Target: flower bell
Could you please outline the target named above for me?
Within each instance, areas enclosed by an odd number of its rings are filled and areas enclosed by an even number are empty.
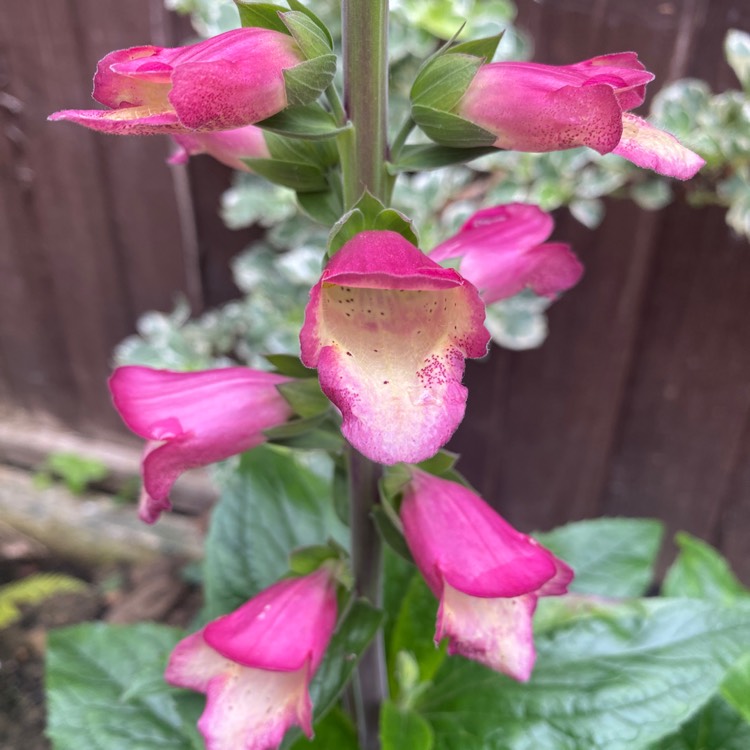
[[[481,210],[470,217],[456,234],[429,252],[430,259],[440,262],[459,259],[458,271],[478,288],[484,302],[488,305],[514,295],[528,287],[541,296],[553,297],[575,285],[583,274],[583,266],[566,243],[545,243],[554,228],[552,217],[535,205],[515,203]]]
[[[535,659],[532,626],[533,616],[539,596],[564,594],[573,576],[572,570],[533,539],[515,530],[478,496],[463,486],[410,467],[411,477],[405,488],[400,513],[406,541],[417,566],[440,603],[435,634],[436,644],[447,636],[450,654],[460,654],[521,681],[529,680]]]
[[[265,441],[263,431],[287,421],[292,411],[275,386],[290,380],[279,375],[243,367],[236,367],[194,372],[174,372],[137,366],[127,366],[116,369],[109,382],[114,404],[124,422],[134,433],[147,440],[142,466],[143,488],[139,509],[140,519],[148,523],[155,523],[162,511],[171,509],[168,496],[174,482],[183,471],[216,462],[250,449]]]
[[[462,420],[468,391],[461,385],[465,358],[484,356],[490,336],[483,325],[484,306],[476,289],[454,270],[442,268],[396,232],[372,230],[359,233],[333,256],[311,293],[300,338],[302,362],[308,367],[317,367],[321,388],[343,415],[342,431],[353,447],[377,463],[418,462],[433,455],[445,444]]]
[[[309,691],[309,684],[321,661],[336,624],[337,612],[336,588],[329,569],[322,568],[304,577],[285,579],[264,590],[237,610],[216,620],[179,642],[172,653],[164,677],[171,684],[207,694],[206,707],[197,725],[209,750],[271,750],[279,746],[288,727],[299,725],[308,737],[312,737],[312,707]]]
[[[93,98],[109,109],[102,110],[64,110],[50,115],[49,120],[68,120],[101,132],[129,135],[174,134],[236,129],[265,119],[285,109],[288,103],[283,72],[303,62],[305,58],[292,37],[279,31],[257,28],[234,29],[190,46],[171,48],[143,46],[111,52],[100,61],[94,79]]]
[[[172,135],[176,148],[168,162],[172,164],[185,164],[191,155],[206,154],[233,169],[244,171],[252,171],[242,159],[253,158],[267,158],[271,157],[262,129],[252,125],[230,130],[201,133],[189,133]]]

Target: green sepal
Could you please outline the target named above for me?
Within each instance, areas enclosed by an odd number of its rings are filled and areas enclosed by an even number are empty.
[[[411,553],[406,543],[401,529],[395,523],[391,515],[381,506],[375,506],[372,511],[372,517],[376,527],[382,539],[391,549],[397,555],[408,562],[414,563]]]
[[[318,569],[326,562],[330,560],[341,560],[345,558],[346,553],[339,545],[334,542],[324,545],[312,545],[296,549],[289,555],[290,570],[299,575],[306,575],[311,573]]]
[[[304,61],[293,67],[285,69],[283,73],[285,83],[288,105],[293,106],[301,106],[310,104],[316,101],[322,92],[332,83],[336,70],[336,55],[330,53]]]
[[[333,426],[325,417],[321,416],[287,423],[284,427],[290,428],[290,432],[293,425],[303,423],[307,425],[306,429],[300,430],[297,434],[284,436],[268,435],[272,430],[265,431],[270,441],[277,445],[293,449],[308,450],[318,450],[327,452],[335,456],[342,452],[344,445],[344,441],[338,429]],[[321,426],[310,428],[314,421]]]
[[[282,6],[269,3],[257,3],[252,0],[234,0],[238,10],[241,24],[243,28],[251,27],[268,29],[287,34],[290,33],[278,14],[288,10]]]
[[[388,208],[370,193],[366,191],[352,209],[342,216],[332,227],[328,240],[328,255],[332,256],[347,242],[362,231],[371,230],[384,230],[397,232],[412,244],[418,245],[418,235],[411,221],[404,215],[394,209]]]
[[[333,50],[329,35],[306,13],[292,10],[280,14],[281,20],[299,46],[304,56],[309,60],[330,54]]]
[[[319,105],[313,103],[306,106],[298,106],[290,107],[271,117],[257,123],[256,126],[276,134],[302,140],[324,140],[333,138],[351,126],[347,125],[342,127],[338,126],[333,116]]]
[[[327,412],[331,403],[321,390],[317,379],[308,378],[279,384],[276,388],[291,407],[300,417],[306,418],[315,416]]]
[[[403,172],[415,172],[436,169],[457,164],[462,164],[497,151],[494,147],[489,146],[469,148],[462,148],[432,144],[415,144],[402,147],[397,162],[386,165],[390,174],[397,174]]]
[[[496,136],[492,133],[457,115],[420,105],[413,105],[412,110],[412,117],[426,135],[441,145],[454,147],[473,148],[489,147],[495,142]]]
[[[348,527],[350,521],[349,475],[345,461],[336,461],[334,467],[332,482],[333,505],[338,518]]]
[[[325,226],[331,226],[338,220],[343,210],[343,204],[341,194],[329,189],[321,192],[297,193],[297,200],[302,211],[313,220]]]
[[[263,431],[268,441],[284,445],[289,445],[289,441],[319,430],[327,415],[320,413],[313,416],[290,420],[284,424],[269,428]]]
[[[285,161],[276,159],[256,158],[246,158],[242,160],[252,171],[274,183],[289,188],[298,192],[317,192],[327,187],[326,175],[320,168],[314,165],[291,161]]]
[[[297,0],[287,0],[289,6],[293,11],[297,11],[304,14],[317,25],[324,34],[328,43],[329,49],[333,49],[333,39],[328,29],[322,20],[309,9]]]
[[[461,455],[442,449],[431,458],[417,464],[418,468],[421,470],[439,477],[443,477],[449,474],[456,473],[452,471]]]
[[[483,58],[484,62],[488,62],[492,60],[499,44],[505,32],[502,31],[497,34],[479,39],[463,42],[456,45],[447,50],[447,54],[464,54],[471,55]]]
[[[385,468],[378,485],[381,502],[388,505],[398,511],[402,494],[405,487],[409,482],[411,478],[411,473],[407,464],[397,464]]]
[[[318,376],[316,370],[305,367],[297,356],[286,354],[266,354],[262,356],[273,366],[276,373],[290,377],[299,378],[314,378]]]
[[[410,96],[413,104],[428,107],[442,111],[451,111],[460,101],[483,62],[482,58],[466,54],[456,54],[449,53],[440,56],[424,68],[418,75],[412,87]]]

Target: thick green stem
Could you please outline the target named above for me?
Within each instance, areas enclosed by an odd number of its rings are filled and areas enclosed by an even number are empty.
[[[344,108],[353,127],[339,136],[345,209],[350,209],[366,190],[386,203],[390,192],[390,179],[386,169],[388,152],[387,133],[388,59],[387,54],[388,0],[342,0],[342,32],[344,75]],[[382,597],[382,554],[381,543],[372,516],[372,509],[379,499],[378,488],[380,468],[352,448],[349,452],[352,564],[357,593],[379,607]],[[361,659],[353,685],[356,701],[360,747],[364,750],[379,750],[379,713],[383,700],[388,696],[383,637],[380,632]]]
[[[344,165],[344,189],[345,207],[350,208],[366,190],[382,200],[387,199],[388,177],[385,166],[387,158],[387,109],[388,59],[387,54],[388,0],[342,0],[342,31],[344,78],[344,106],[354,127],[348,143],[341,143],[351,153]]]

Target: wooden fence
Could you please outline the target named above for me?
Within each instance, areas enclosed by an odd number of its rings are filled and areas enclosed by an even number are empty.
[[[727,229],[720,209],[691,209],[679,202],[656,214],[612,200],[604,224],[592,233],[561,212],[554,238],[571,241],[587,267],[581,285],[552,308],[549,341],[539,350],[520,354],[494,349],[488,362],[472,363],[466,374],[471,396],[467,417],[452,445],[463,454],[461,467],[480,490],[521,528],[545,528],[569,519],[611,514],[656,516],[718,544],[750,580],[750,249]],[[227,232],[216,215],[218,197],[230,178],[226,170],[207,159],[195,159],[187,170],[164,167],[168,146],[159,138],[109,138],[44,119],[52,110],[89,106],[90,77],[96,62],[106,51],[148,41],[176,43],[187,28],[163,10],[160,0],[56,0],[5,0],[0,11],[0,420],[8,424],[55,422],[90,437],[112,436],[118,429],[104,385],[113,345],[133,331],[137,316],[148,309],[170,310],[175,293],[185,293],[197,313],[234,294],[225,262],[247,242],[247,234]],[[750,4],[742,0],[535,0],[518,0],[520,25],[534,36],[538,62],[564,63],[611,51],[636,49],[661,83],[688,75],[704,78],[718,89],[737,86],[720,48],[727,28],[750,28]]]

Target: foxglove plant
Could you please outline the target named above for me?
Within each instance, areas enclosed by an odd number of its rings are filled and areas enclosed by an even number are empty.
[[[468,393],[462,382],[465,359],[484,357],[489,343],[484,307],[528,289],[552,299],[577,284],[583,268],[567,244],[549,241],[553,219],[536,206],[517,203],[484,209],[469,218],[458,233],[426,252],[411,221],[389,206],[398,174],[467,161],[494,148],[545,151],[584,145],[684,179],[701,167],[700,158],[629,112],[643,101],[646,84],[653,78],[631,52],[609,55],[562,67],[492,62],[499,37],[445,46],[426,61],[413,83],[411,112],[394,139],[387,135],[387,0],[343,0],[343,101],[334,82],[336,63],[330,31],[299,0],[281,6],[237,0],[243,27],[183,48],[138,47],[111,53],[99,63],[93,95],[107,110],[67,110],[51,116],[112,134],[170,134],[179,146],[173,162],[201,152],[295,190],[303,211],[332,228],[321,278],[312,288],[300,337],[301,359],[268,356],[274,373],[239,367],[181,373],[138,367],[119,367],[110,382],[114,403],[128,427],[146,441],[140,518],[151,524],[170,506],[169,491],[181,472],[250,451],[239,463],[264,476],[248,492],[234,492],[249,509],[265,491],[283,508],[289,493],[314,493],[313,508],[279,517],[287,536],[240,505],[231,523],[248,514],[254,545],[242,542],[216,552],[215,531],[210,533],[208,556],[222,561],[206,571],[207,605],[212,621],[176,644],[166,670],[168,683],[207,694],[207,704],[198,724],[209,750],[267,750],[280,746],[292,725],[312,736],[314,721],[348,690],[346,704],[356,718],[360,750],[373,750],[388,733],[394,710],[408,712],[424,688],[386,662],[382,623],[382,538],[417,567],[439,604],[434,642],[448,641],[447,650],[521,682],[531,680],[535,657],[533,617],[541,597],[563,597],[573,577],[573,569],[531,537],[516,531],[468,487],[442,449],[463,419]],[[328,494],[347,498],[349,544],[310,518],[323,518],[327,492],[315,493],[321,476],[293,458],[295,450],[314,448],[330,454]],[[283,549],[283,563],[217,591],[228,576],[255,565],[273,546]],[[417,125],[435,144],[408,142]],[[388,698],[389,685],[400,694],[397,708]],[[288,562],[294,576],[278,580]]]

